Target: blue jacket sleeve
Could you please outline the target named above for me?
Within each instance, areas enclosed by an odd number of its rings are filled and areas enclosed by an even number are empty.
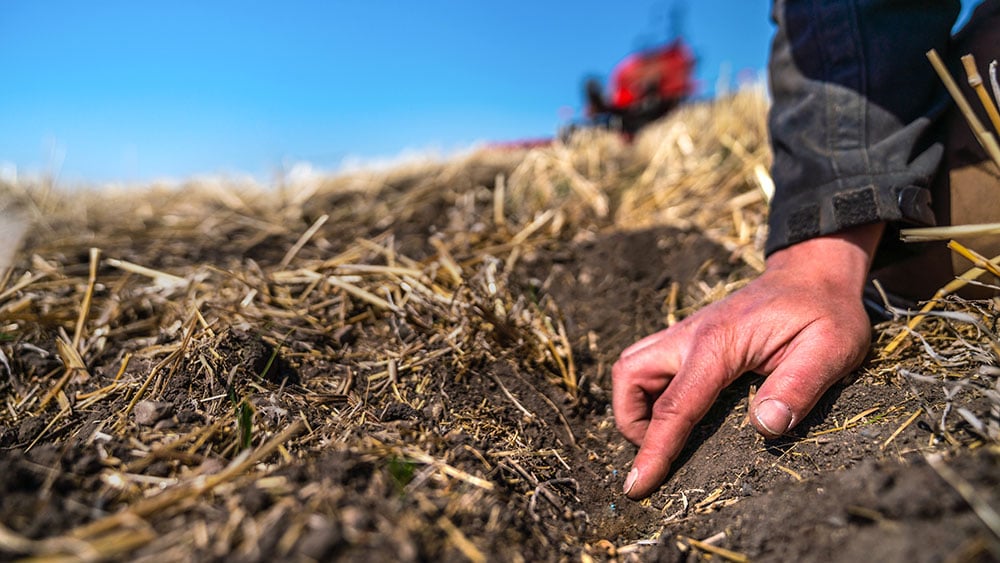
[[[945,53],[961,3],[956,0],[776,0],[771,11],[777,27],[772,46],[769,69],[772,104],[768,121],[774,158],[772,172],[776,188],[770,211],[766,254],[808,239],[860,225],[882,221],[934,225],[928,188],[940,163],[943,147],[928,140],[927,129],[947,106],[948,99],[924,53],[933,48]]]

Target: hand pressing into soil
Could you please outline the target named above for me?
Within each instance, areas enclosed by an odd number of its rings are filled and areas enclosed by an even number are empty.
[[[617,426],[625,437],[640,447],[624,486],[624,493],[634,500],[648,496],[663,482],[694,426],[704,416],[723,388],[749,370],[767,376],[751,404],[751,422],[764,437],[773,438],[785,433],[804,418],[827,389],[861,363],[870,345],[871,329],[860,298],[872,257],[884,225],[873,224],[802,242],[771,255],[764,273],[744,288],[666,330],[647,337],[625,350],[613,367],[613,406]]]

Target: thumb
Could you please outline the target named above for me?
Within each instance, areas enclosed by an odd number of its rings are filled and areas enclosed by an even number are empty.
[[[802,333],[791,346],[788,354],[767,378],[757,393],[751,406],[751,422],[758,431],[767,438],[775,438],[793,428],[806,417],[822,396],[832,385],[843,378],[863,360],[867,342],[859,347],[842,344],[838,346],[834,342],[843,338],[823,338],[815,334],[811,338]]]

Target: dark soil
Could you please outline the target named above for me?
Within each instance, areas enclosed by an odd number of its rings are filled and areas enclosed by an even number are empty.
[[[702,539],[724,534],[715,545],[747,555],[754,561],[987,561],[1000,559],[997,540],[961,496],[923,461],[922,452],[939,440],[923,416],[883,449],[882,445],[919,403],[917,397],[940,396],[940,390],[909,387],[902,382],[862,373],[832,390],[788,438],[766,442],[746,423],[747,393],[763,379],[750,373],[725,391],[704,421],[696,428],[670,479],[652,502],[634,503],[617,494],[621,482],[610,482],[612,517],[601,521],[597,536],[621,543],[655,533],[665,520],[661,546],[644,554],[652,560],[679,561],[698,557],[683,541],[672,541],[671,535]],[[642,336],[663,327],[665,288],[673,279],[685,284],[700,267],[722,277],[733,270],[723,251],[696,234],[664,230],[612,234],[551,255],[542,262],[551,270],[549,287],[561,302],[570,326],[599,335],[596,353],[585,355],[601,389],[610,389],[609,368],[617,352]],[[1000,451],[995,447],[957,454],[953,466],[994,508],[1000,504]],[[610,445],[605,456],[613,467],[626,469],[635,448],[613,435],[600,435],[592,448]],[[829,432],[862,412],[878,408],[853,429]]]
[[[666,325],[672,284],[678,284],[680,309],[701,303],[706,289],[747,278],[748,270],[729,261],[730,253],[696,231],[661,228],[630,232],[594,229],[537,242],[506,272],[454,247],[455,259],[471,272],[451,303],[413,303],[401,314],[378,312],[358,300],[309,289],[309,282],[284,282],[272,274],[295,237],[261,238],[247,231],[208,245],[199,234],[159,242],[152,261],[140,237],[114,237],[115,255],[164,269],[208,262],[219,268],[197,270],[213,287],[161,296],[148,283],[102,264],[92,318],[111,317],[104,340],[86,340],[87,376],[68,380],[65,401],[20,410],[23,397],[44,395],[65,372],[55,341],[61,331],[72,335],[76,312],[36,304],[19,310],[0,345],[12,364],[0,386],[10,412],[0,436],[0,524],[32,542],[26,546],[0,537],[3,558],[51,553],[119,560],[463,560],[701,560],[710,553],[687,542],[698,539],[758,561],[988,561],[1000,559],[999,543],[962,495],[924,460],[931,452],[945,452],[944,461],[987,506],[1000,507],[1000,453],[960,416],[950,415],[943,426],[923,412],[896,434],[911,415],[924,407],[942,413],[945,385],[903,378],[875,361],[829,392],[811,416],[788,437],[766,442],[746,423],[747,397],[760,378],[749,373],[728,389],[695,432],[669,480],[649,501],[630,502],[619,491],[636,449],[616,432],[610,407],[610,367],[624,346]],[[448,229],[445,198],[396,231],[396,248],[421,259],[437,256],[427,237]],[[217,485],[155,506],[146,502],[204,481],[297,423],[301,430],[281,448]],[[557,362],[532,340],[531,318],[562,322],[577,375],[576,389],[562,380]],[[88,242],[63,243],[61,252],[37,240],[26,254],[64,262],[55,279],[75,279],[66,292],[85,286]],[[301,255],[318,261],[350,246],[337,233],[358,236],[365,229],[339,221]],[[971,387],[951,398],[985,421],[992,406]],[[271,309],[240,309],[249,287],[268,299]],[[919,348],[911,346],[897,362],[929,371]],[[495,273],[503,311],[479,289]],[[82,526],[130,513],[105,535]],[[87,396],[116,383],[103,399],[88,403]],[[277,304],[305,295],[282,315]],[[149,383],[141,402],[129,406],[142,384]],[[358,261],[386,265],[376,253]],[[205,319],[190,315],[195,302]]]

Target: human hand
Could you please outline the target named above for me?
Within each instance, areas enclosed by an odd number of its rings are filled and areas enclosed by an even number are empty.
[[[624,493],[632,499],[647,497],[661,484],[696,423],[704,416],[723,388],[748,370],[767,376],[750,406],[752,424],[762,435],[772,438],[785,433],[804,418],[827,389],[861,363],[869,348],[871,330],[861,299],[871,256],[881,234],[882,224],[863,226],[840,234],[816,238],[776,252],[768,259],[766,271],[749,285],[670,328],[647,337],[623,351],[613,370],[613,407],[617,426],[624,436],[640,447],[624,486]]]

